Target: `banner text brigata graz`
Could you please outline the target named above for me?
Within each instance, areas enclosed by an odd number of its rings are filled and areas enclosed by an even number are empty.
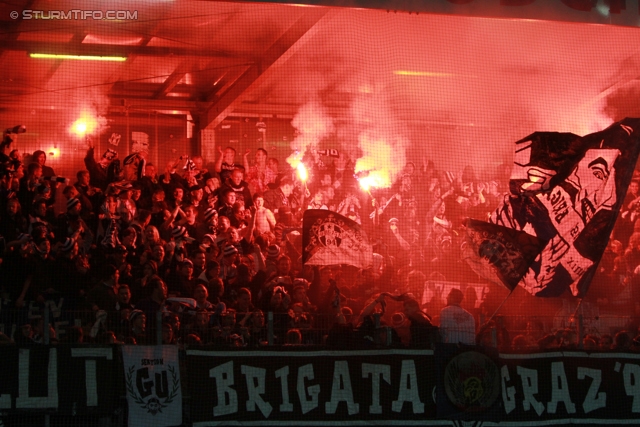
[[[159,419],[182,418],[182,405],[189,405],[190,420],[194,426],[244,424],[276,425],[284,421],[333,423],[348,425],[376,420],[390,425],[420,422],[429,425],[451,424],[446,420],[455,419],[547,425],[551,422],[607,422],[632,423],[640,412],[640,355],[629,353],[552,352],[548,353],[486,355],[481,348],[457,349],[453,351],[397,349],[352,351],[312,351],[305,348],[257,351],[214,351],[188,348],[182,363],[178,363],[178,352],[162,346],[145,347],[145,353],[161,356],[134,358],[136,369],[123,365],[119,352],[126,352],[130,346],[33,346],[21,348],[8,345],[0,347],[0,409],[4,415],[38,411],[63,415],[109,416],[122,403],[121,396],[131,394],[130,399],[139,411],[138,417],[144,425],[160,425]]]

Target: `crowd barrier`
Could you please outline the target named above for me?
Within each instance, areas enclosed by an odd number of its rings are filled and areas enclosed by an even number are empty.
[[[62,310],[62,301],[29,302],[21,310],[0,306],[0,328],[10,339],[0,345],[0,426],[151,426],[270,425],[464,425],[635,424],[640,410],[640,353],[583,350],[580,339],[571,350],[540,351],[530,348],[526,351],[501,349],[495,327],[483,347],[434,343],[416,349],[390,340],[392,328],[382,319],[374,317],[374,332],[368,341],[335,347],[323,345],[322,337],[329,331],[330,315],[316,315],[317,327],[303,331],[307,340],[301,345],[285,345],[279,339],[275,313],[266,313],[266,340],[255,348],[238,341],[191,346],[182,339],[175,345],[161,345],[162,333],[155,334],[155,345],[128,345],[68,344],[72,329],[81,329],[89,336],[101,315],[95,312]],[[577,314],[563,316],[503,318],[511,337],[531,333],[532,323],[542,328],[537,334],[549,334],[563,329],[575,332],[576,337],[591,334],[598,336],[612,335],[632,324],[630,317]],[[41,335],[25,342],[18,338],[28,329]],[[160,333],[161,314],[150,321]],[[108,320],[118,319],[119,313],[106,313]],[[393,325],[399,331],[408,325]],[[184,313],[183,321],[194,314]],[[51,329],[40,327],[51,323]]]
[[[0,303],[0,331],[10,339],[20,344],[21,335],[27,326],[38,338],[39,342],[46,342],[50,338],[59,343],[73,343],[74,336],[70,336],[71,329],[82,329],[86,342],[94,342],[99,332],[113,330],[120,338],[128,332],[122,329],[128,327],[125,316],[118,312],[96,312],[89,310],[73,310],[63,309],[63,299],[40,302],[32,301],[28,302],[20,309]],[[534,333],[541,337],[546,334],[553,334],[561,330],[573,330],[579,338],[589,334],[596,336],[609,335],[614,336],[618,331],[627,330],[632,338],[639,334],[640,320],[630,316],[622,316],[589,311],[578,313],[572,309],[563,311],[551,316],[496,316],[488,326],[485,317],[481,316],[477,318],[477,332],[484,331],[483,325],[489,327],[490,339],[483,341],[484,345],[498,347],[495,324],[499,322],[509,333],[510,338],[523,334],[531,333],[530,327],[538,328]],[[307,319],[296,319],[293,313],[264,313],[265,323],[264,345],[273,346],[285,344],[286,329],[295,328],[300,330],[302,337],[302,344],[313,345],[323,345],[327,334],[335,320],[335,315],[328,313],[314,313]],[[405,317],[400,324],[393,321],[390,313],[383,317],[372,315],[372,328],[379,332],[372,335],[373,343],[382,346],[394,345],[391,330],[398,331],[403,343],[408,344],[409,322]],[[168,321],[167,316],[157,312],[155,317],[147,322],[152,335],[145,344],[162,344],[162,323]],[[175,335],[176,343],[185,344],[185,336],[189,331],[189,321],[195,317],[195,311],[186,309],[179,315],[182,330]],[[221,329],[220,318],[214,313],[208,313],[210,320],[208,324],[213,334]],[[242,347],[248,344],[240,339],[232,343],[234,347]],[[355,324],[359,317],[355,314],[345,320]],[[35,331],[36,325],[50,324],[51,328],[43,328],[39,331]],[[246,313],[236,313],[236,322],[240,322]],[[102,317],[102,324],[96,323]],[[577,346],[583,346],[581,340]]]
[[[179,350],[177,346],[93,345],[34,345],[21,347],[11,344],[0,346],[0,424],[8,426],[49,426],[53,425],[118,426],[305,425],[480,425],[635,424],[640,410],[640,354],[582,351],[517,354],[498,353],[483,347],[439,344],[432,350],[410,349],[387,349],[336,351],[305,347],[276,347],[259,350],[217,350],[200,347]]]

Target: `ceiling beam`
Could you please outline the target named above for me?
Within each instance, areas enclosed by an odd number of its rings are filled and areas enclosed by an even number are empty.
[[[111,103],[110,109],[111,108],[116,110],[120,108],[123,112],[126,109],[140,111],[147,111],[151,112],[161,110],[172,110],[201,111],[205,110],[209,106],[205,103],[170,98],[158,99],[135,98],[113,95],[109,95]]]
[[[144,93],[148,92],[153,93],[157,92],[164,83],[159,83],[161,82],[154,83],[139,81],[118,81],[112,84],[111,93],[136,94],[137,92]],[[174,89],[178,91],[186,91],[190,92],[195,89],[192,85],[181,84],[179,85],[174,85]]]
[[[251,117],[255,116],[272,117],[293,118],[299,109],[300,106],[296,104],[274,103],[246,103],[246,102],[238,105],[227,117],[240,117],[247,116]]]
[[[49,70],[48,70],[47,74],[43,80],[48,83],[58,69],[64,62],[62,59],[56,59],[53,63]],[[76,32],[68,44],[74,45],[72,44],[81,45],[83,40],[86,38],[86,34],[78,32]]]
[[[214,83],[210,90],[205,94],[206,98],[205,99],[210,102],[217,102],[220,97],[218,94],[223,94],[233,86],[249,69],[252,65],[243,65],[245,66],[231,67],[224,72]]]
[[[155,126],[156,122],[156,115],[151,115],[146,117],[142,116],[134,116],[130,115],[128,116],[112,114],[108,114],[106,117],[107,121],[110,125],[117,124],[123,125],[128,123],[130,126],[151,127]],[[157,117],[158,127],[182,127],[186,128],[186,116],[183,114],[169,115],[171,114],[158,114]]]
[[[327,13],[329,9],[318,7],[305,8],[305,12],[262,56],[256,63],[248,68],[235,82],[228,90],[215,99],[213,105],[203,116],[201,122],[201,129],[216,126],[239,105],[243,102],[252,89],[256,87],[272,73],[282,65],[310,39],[318,32],[316,25]]]
[[[154,46],[122,45],[95,44],[83,43],[63,43],[32,41],[8,40],[0,40],[0,44],[5,51],[25,51],[30,53],[60,54],[86,56],[122,56],[127,57],[131,55],[150,56],[164,57],[175,56],[212,57],[225,58],[233,58],[247,60],[245,58],[230,52],[219,50],[212,50],[185,48]]]
[[[187,73],[191,67],[190,61],[186,60],[178,65],[174,70],[171,75],[168,76],[156,92],[153,98],[161,98],[165,97],[168,93],[172,91],[174,87],[178,84]]]

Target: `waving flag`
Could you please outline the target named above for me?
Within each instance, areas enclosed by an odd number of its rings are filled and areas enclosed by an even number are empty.
[[[192,171],[196,169],[196,165],[188,156],[187,159],[183,169],[184,170]]]
[[[472,266],[479,266],[478,259],[484,258],[485,277],[498,280],[511,289],[517,277],[520,285],[535,296],[558,296],[568,290],[575,296],[583,296],[586,292],[609,238],[632,176],[639,152],[640,119],[628,118],[612,125],[605,130],[582,137],[569,133],[537,132],[516,142],[514,164],[510,181],[510,194],[491,216],[490,224],[482,225],[484,232],[494,236],[504,229],[517,230],[544,242],[544,247],[527,256],[535,255],[535,259],[524,272],[520,270],[508,272],[509,280],[505,281],[505,266],[514,260],[506,259],[514,252],[491,250],[490,244],[478,245],[478,224],[471,224],[467,240],[468,260]],[[536,245],[527,244],[529,251]],[[523,240],[522,235],[515,240]]]
[[[462,252],[464,258],[475,272],[481,276],[491,280],[492,282],[502,284],[512,291],[527,272],[547,242],[525,232],[502,226],[481,221],[469,219],[466,223],[466,244]]]
[[[312,209],[304,212],[303,221],[303,264],[312,265],[327,265],[344,264],[351,265],[361,268],[367,268],[373,265],[373,251],[366,235],[359,224],[335,212],[321,209]]]

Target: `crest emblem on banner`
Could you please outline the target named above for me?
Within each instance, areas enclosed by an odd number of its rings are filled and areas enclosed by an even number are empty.
[[[125,385],[129,410],[129,424],[138,427],[166,427],[180,424],[182,420],[182,395],[177,346],[139,346],[123,346],[123,365],[125,377]]]
[[[356,222],[335,212],[321,209],[312,209],[305,211],[303,219],[303,262],[309,265],[323,265],[346,264],[364,268],[371,266],[373,253],[366,234]]]
[[[444,373],[444,385],[447,396],[451,402],[458,408],[465,411],[480,411],[485,410],[492,406],[500,394],[500,375],[496,364],[487,356],[481,353],[473,351],[468,351],[457,355],[446,365]]]
[[[313,226],[312,227],[316,233],[317,239],[325,246],[334,246],[339,247],[342,241],[342,234],[345,232],[342,228],[338,223],[333,221],[333,216],[329,216],[327,221],[324,222],[319,225]]]
[[[151,387],[152,380],[144,370],[136,370],[136,365],[133,365],[128,368],[126,376],[126,387],[128,396],[142,409],[155,416],[174,402],[180,391],[180,379],[176,372],[175,367],[171,366],[164,370],[155,373],[155,378]],[[149,394],[152,386],[156,393],[149,395]],[[167,376],[169,372],[171,379]],[[144,380],[145,376],[149,380]],[[169,387],[172,390],[168,391]]]

